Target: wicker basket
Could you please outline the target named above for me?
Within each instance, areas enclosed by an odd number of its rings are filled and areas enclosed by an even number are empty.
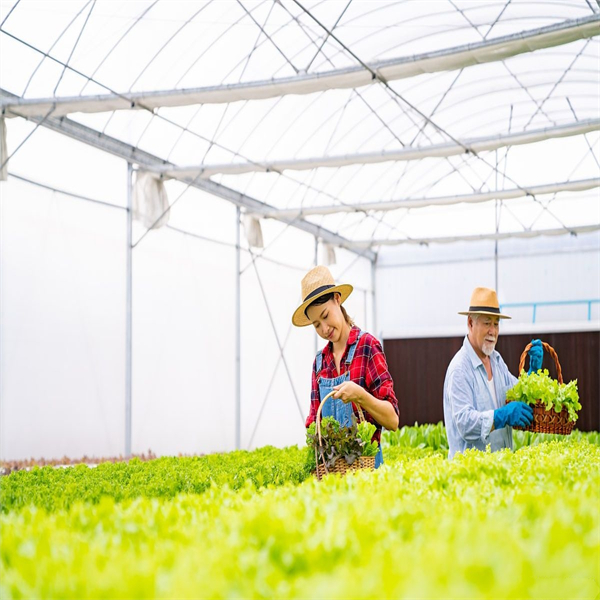
[[[332,468],[328,468],[325,463],[319,464],[317,451],[315,448],[315,456],[317,467],[315,473],[319,481],[327,474],[332,473],[337,473],[343,475],[350,471],[354,471],[362,469],[374,470],[375,466],[375,457],[358,457],[352,464],[348,464],[344,458],[337,458]],[[316,429],[320,444],[322,442],[321,427],[321,416],[322,408],[326,400],[330,398],[335,392],[330,392],[322,401],[318,409],[316,417]],[[360,406],[358,406],[359,422],[364,421],[364,415]]]
[[[552,408],[546,412],[545,406],[539,399],[533,407],[533,422],[528,427],[513,427],[516,429],[540,433],[546,433],[564,435],[570,435],[574,426],[574,422],[568,419],[568,411],[564,407],[559,414]],[[555,350],[548,344],[544,342],[542,344],[545,351],[548,352],[555,362],[557,373],[557,379],[560,384],[563,384],[562,370]],[[519,374],[524,368],[525,360],[532,344],[528,344],[525,348],[520,358],[519,367]]]

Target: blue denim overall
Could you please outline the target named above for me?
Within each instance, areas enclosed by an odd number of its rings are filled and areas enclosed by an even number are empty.
[[[350,346],[346,360],[347,369],[345,373],[334,378],[324,378],[319,376],[322,366],[322,351],[319,351],[316,356],[316,369],[319,387],[319,394],[321,399],[325,398],[327,394],[333,391],[334,387],[350,380],[350,365],[352,361],[359,341],[364,332],[361,331],[355,342]],[[321,413],[322,417],[331,416],[335,418],[342,426],[347,427],[352,426],[352,421],[353,411],[351,402],[346,404],[342,400],[331,397],[327,401],[323,406]],[[375,468],[379,468],[383,463],[383,455],[380,443],[378,452],[375,458]]]

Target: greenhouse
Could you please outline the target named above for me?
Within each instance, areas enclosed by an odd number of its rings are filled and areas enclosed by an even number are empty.
[[[600,4],[594,0],[140,0],[0,0],[0,598],[597,598],[600,593]],[[453,364],[466,351],[478,357],[485,402],[475,392],[478,440],[456,414]],[[336,459],[327,440],[348,430],[354,437]],[[332,390],[331,404],[349,411],[352,425],[325,409],[325,392]],[[356,377],[355,354],[378,374]],[[516,409],[535,414],[519,425]],[[478,326],[491,329],[475,345]],[[338,475],[335,460],[354,473]],[[454,449],[456,431],[467,448]]]

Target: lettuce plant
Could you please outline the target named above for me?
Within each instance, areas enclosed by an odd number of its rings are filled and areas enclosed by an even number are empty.
[[[516,401],[522,401],[534,405],[539,399],[544,406],[546,411],[553,409],[559,414],[565,407],[569,413],[569,421],[575,422],[577,418],[577,413],[581,408],[577,387],[577,379],[565,384],[561,384],[550,377],[547,369],[527,374],[523,369],[515,386],[507,392],[507,400]]]
[[[343,427],[334,417],[324,417],[321,422],[321,441],[317,436],[315,423],[311,424],[307,430],[306,439],[309,452],[308,462],[315,470],[315,451],[319,464],[325,464],[328,468],[332,468],[338,458],[344,458],[349,465],[353,464],[360,456],[376,456],[378,449],[378,443],[370,441],[375,431],[375,425],[365,421],[359,424],[354,423],[349,427]]]

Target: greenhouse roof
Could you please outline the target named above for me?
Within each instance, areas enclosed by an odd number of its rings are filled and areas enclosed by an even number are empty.
[[[384,245],[579,233],[600,229],[599,181],[600,4],[594,0],[512,0],[476,2],[459,0],[346,1],[282,0],[179,2],[161,0],[117,3],[94,0],[71,2],[20,2],[2,2],[1,104],[7,128],[15,117],[29,120],[31,126],[8,154],[9,159],[38,127],[47,127],[135,163],[139,167],[217,195],[262,218],[273,218],[370,257]]]

